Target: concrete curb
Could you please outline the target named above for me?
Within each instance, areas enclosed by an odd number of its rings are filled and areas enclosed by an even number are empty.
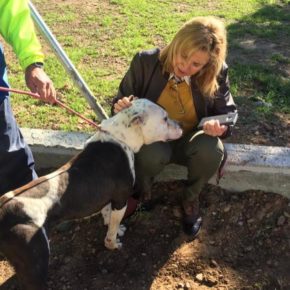
[[[290,148],[267,146],[261,146],[237,144],[225,144],[229,155],[224,177],[221,180],[219,185],[225,189],[235,191],[243,191],[251,189],[277,193],[290,198]],[[61,166],[82,149],[85,142],[92,134],[75,132],[66,132],[49,130],[31,129],[21,129],[26,140],[32,149],[38,169],[51,168],[56,168]],[[183,166],[169,165],[165,169],[156,179],[162,181],[181,179],[186,179],[186,170]],[[215,178],[211,178],[210,183],[215,184]]]

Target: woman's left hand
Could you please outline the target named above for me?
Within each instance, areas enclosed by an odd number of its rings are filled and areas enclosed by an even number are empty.
[[[224,125],[220,125],[219,121],[217,120],[212,120],[205,122],[203,128],[204,133],[211,136],[216,137],[221,136],[225,133],[228,128],[228,126]]]

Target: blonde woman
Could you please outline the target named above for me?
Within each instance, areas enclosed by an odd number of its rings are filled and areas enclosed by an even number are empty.
[[[141,52],[135,55],[128,70],[120,84],[118,94],[114,100],[112,110],[114,114],[131,105],[132,97],[147,98],[165,108],[170,117],[180,122],[184,132],[183,136],[178,140],[166,143],[159,142],[148,146],[143,146],[141,150],[136,156],[135,166],[137,179],[136,186],[138,193],[144,196],[150,196],[151,186],[155,176],[160,173],[166,164],[173,163],[184,165],[188,168],[188,179],[181,197],[181,201],[183,212],[183,229],[188,235],[195,237],[200,230],[202,221],[199,209],[199,195],[203,187],[219,168],[224,156],[224,147],[220,139],[230,136],[232,127],[220,125],[218,119],[204,123],[203,130],[197,130],[197,125],[204,116],[213,116],[236,111],[236,107],[229,89],[228,68],[225,62],[227,47],[226,29],[224,25],[219,19],[212,17],[196,17],[185,23],[166,47],[162,49],[155,49]]]

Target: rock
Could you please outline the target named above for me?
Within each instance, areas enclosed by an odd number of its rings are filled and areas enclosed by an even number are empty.
[[[182,218],[183,214],[182,215],[182,211],[180,207],[174,206],[172,212],[173,210],[173,216],[179,219]]]
[[[231,206],[229,205],[225,207],[223,211],[226,213],[230,211],[231,210]]]
[[[277,226],[281,226],[285,224],[286,220],[286,217],[283,215],[279,217],[277,221]]]
[[[217,268],[218,267],[218,263],[213,259],[211,259],[210,262],[210,266],[214,268]]]
[[[71,257],[67,256],[69,257],[65,257],[64,260],[64,264],[70,264],[71,262]]]
[[[253,250],[253,246],[249,246],[244,248],[245,252],[249,252]]]
[[[195,277],[198,282],[202,282],[204,277],[203,278],[203,274],[202,273],[198,273]]]
[[[210,277],[209,275],[206,279],[206,284],[211,287],[217,284],[218,282],[216,278],[210,275]]]

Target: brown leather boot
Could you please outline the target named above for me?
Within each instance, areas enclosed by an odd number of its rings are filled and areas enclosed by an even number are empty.
[[[198,199],[195,201],[184,201],[182,202],[183,210],[183,229],[186,234],[190,236],[194,239],[198,234],[201,228],[202,223],[202,219],[200,215],[199,208],[199,203]]]

